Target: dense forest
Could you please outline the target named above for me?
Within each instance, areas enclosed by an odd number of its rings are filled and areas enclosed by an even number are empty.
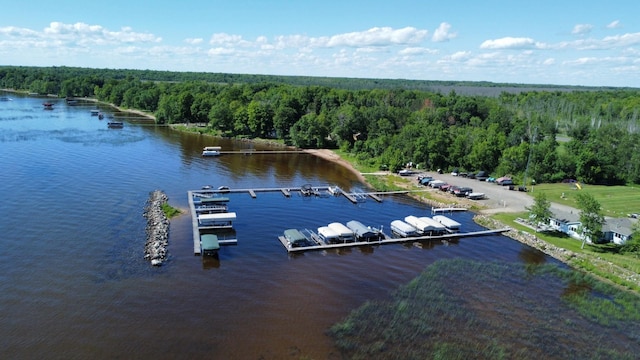
[[[537,182],[555,182],[570,178],[593,184],[613,184],[640,183],[640,88],[592,88],[482,83],[299,77],[70,68],[0,67],[0,88],[21,90],[41,94],[54,94],[61,97],[90,97],[122,107],[153,112],[159,124],[200,123],[224,136],[279,139],[288,144],[304,148],[340,148],[355,154],[359,160],[373,166],[397,171],[409,162],[429,170],[458,168],[467,171],[485,170],[496,176],[511,174],[522,184],[533,179]]]

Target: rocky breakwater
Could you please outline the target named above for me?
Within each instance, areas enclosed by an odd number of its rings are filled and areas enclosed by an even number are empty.
[[[169,233],[169,221],[164,212],[162,207],[168,200],[167,194],[159,190],[156,190],[151,193],[144,210],[143,216],[147,219],[147,226],[146,228],[147,238],[145,246],[145,253],[144,258],[150,261],[153,266],[160,266],[166,260],[167,254],[168,239]]]

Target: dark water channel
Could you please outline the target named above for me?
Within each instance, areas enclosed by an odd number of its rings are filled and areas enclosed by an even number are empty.
[[[392,245],[289,256],[276,237],[288,228],[314,228],[335,221],[358,220],[368,225],[386,227],[393,220],[409,215],[428,215],[430,208],[404,197],[386,197],[382,203],[368,201],[355,206],[342,197],[286,198],[278,193],[260,193],[255,200],[244,194],[231,195],[230,210],[236,212],[237,246],[222,248],[218,261],[194,256],[190,216],[182,216],[171,221],[169,260],[161,267],[152,267],[143,258],[146,220],[141,216],[150,191],[163,189],[174,206],[187,208],[187,191],[208,184],[239,188],[337,184],[346,189],[362,187],[351,173],[329,162],[309,155],[229,155],[207,159],[199,156],[203,145],[221,145],[225,150],[259,146],[244,142],[215,141],[203,136],[179,133],[103,107],[104,121],[90,115],[91,103],[70,106],[55,98],[53,110],[43,110],[43,99],[4,94],[13,100],[0,102],[0,313],[0,352],[12,358],[140,358],[282,359],[306,357],[320,359],[338,356],[325,330],[367,300],[386,299],[390,291],[407,282],[436,260],[462,258],[492,262],[554,262],[549,257],[502,236],[462,239],[456,242]],[[466,231],[479,230],[467,212],[453,215]],[[106,124],[112,117],[125,121],[124,129],[108,129]]]

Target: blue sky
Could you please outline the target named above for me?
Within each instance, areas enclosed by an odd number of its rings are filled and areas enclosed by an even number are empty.
[[[308,0],[160,1],[113,0],[84,2],[62,0],[52,1],[30,0],[25,2],[12,1],[2,5],[0,12],[0,65],[49,66],[68,66],[232,73],[431,80],[459,80],[538,84],[640,87],[640,0],[586,1],[559,0],[513,1],[486,0],[482,1],[377,0],[361,1]]]

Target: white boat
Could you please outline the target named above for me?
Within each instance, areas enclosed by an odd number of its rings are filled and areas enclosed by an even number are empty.
[[[439,222],[446,227],[447,231],[452,232],[458,232],[460,229],[461,224],[454,220],[442,215],[435,215],[434,214],[433,219]]]
[[[319,237],[327,244],[340,242],[340,235],[336,231],[332,229],[327,226],[324,226],[317,229]]]
[[[217,156],[221,155],[221,147],[219,146],[207,146],[203,148],[202,156]]]
[[[333,230],[340,235],[339,236],[339,237],[342,242],[353,242],[355,239],[355,235],[353,231],[343,224],[338,222],[335,222],[328,224],[328,227]]]
[[[417,229],[403,221],[399,220],[395,220],[393,221],[392,221],[390,226],[392,231],[396,234],[402,237],[410,237],[417,236],[418,234]]]
[[[483,193],[478,192],[474,192],[469,194],[468,193],[467,197],[472,200],[480,200],[485,198],[485,194]]]
[[[328,188],[328,192],[333,195],[336,196],[338,196],[342,194],[342,190],[340,187],[336,186],[329,186]]]
[[[202,155],[203,156],[219,156],[221,154],[220,151],[214,150],[203,150]]]

